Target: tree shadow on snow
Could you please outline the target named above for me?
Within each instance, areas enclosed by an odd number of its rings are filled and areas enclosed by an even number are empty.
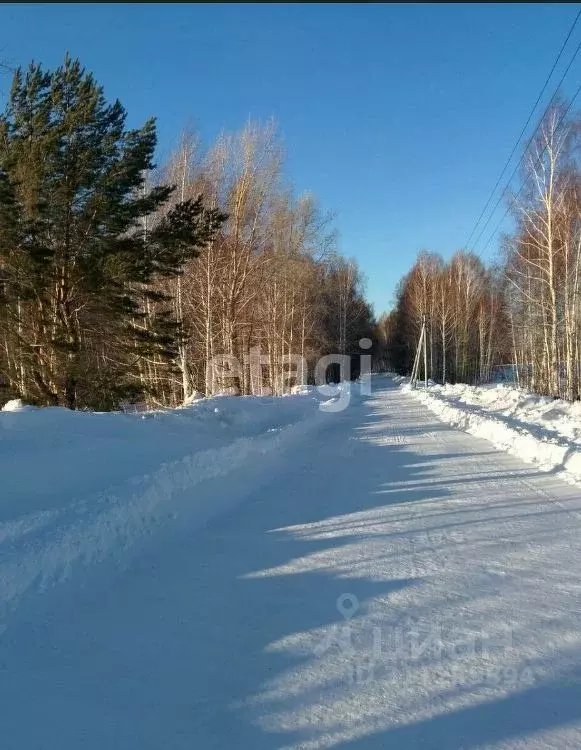
[[[10,643],[25,662],[12,659],[4,673],[11,683],[1,710],[4,749],[25,750],[32,747],[140,749],[263,750],[300,746],[323,747],[321,735],[337,728],[333,711],[321,709],[321,702],[351,700],[353,688],[342,628],[358,629],[378,601],[398,619],[398,597],[423,583],[424,573],[406,560],[424,552],[423,547],[400,549],[398,539],[411,533],[393,526],[432,514],[435,531],[475,524],[453,514],[486,509],[481,497],[473,507],[454,507],[458,491],[472,492],[478,477],[438,478],[436,463],[457,457],[477,461],[478,452],[445,452],[447,427],[428,419],[423,430],[413,425],[418,406],[403,398],[396,400],[397,420],[372,398],[330,418],[309,451],[297,450],[285,464],[287,469],[252,493],[232,513],[214,519],[186,543],[180,538],[173,553],[151,551],[119,578],[114,591],[88,590],[73,602],[62,596],[59,609]],[[366,722],[364,691],[360,711],[350,719],[358,727],[356,740],[334,742],[342,747],[465,749],[581,718],[578,673],[574,671],[569,682],[548,683],[517,694],[460,709],[400,727],[381,727],[387,707],[381,708]],[[488,471],[479,478],[500,497],[510,473]],[[442,451],[426,451],[425,432],[442,436]],[[449,502],[450,521],[446,522],[440,502]],[[427,550],[437,554],[442,544],[436,539]],[[420,452],[414,441],[424,441]]]

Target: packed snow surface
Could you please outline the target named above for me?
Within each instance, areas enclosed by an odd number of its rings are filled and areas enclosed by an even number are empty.
[[[0,737],[2,750],[140,750],[349,748],[355,750],[512,750],[581,748],[581,494],[576,487],[442,421],[389,378],[376,377],[371,395],[354,388],[347,409],[319,408],[322,399],[311,392],[281,399],[225,398],[198,401],[181,410],[143,414],[76,414],[57,409],[8,411],[0,413]]]
[[[402,387],[423,402],[444,421],[470,433],[488,440],[500,449],[505,450],[545,470],[557,470],[563,472],[563,479],[581,484],[581,402],[572,403],[548,397],[538,396],[517,388],[501,384],[476,387],[463,384],[439,386],[430,383],[427,390],[420,384],[412,391],[406,379],[399,379],[403,383]]]

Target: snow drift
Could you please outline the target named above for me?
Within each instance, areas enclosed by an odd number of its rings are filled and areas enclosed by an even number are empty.
[[[461,384],[443,386],[430,384],[427,391],[421,386],[412,390],[407,380],[401,386],[421,401],[443,421],[491,442],[497,448],[508,452],[546,471],[560,471],[568,482],[581,483],[581,402],[572,403],[532,394],[514,387],[501,384],[475,387]]]
[[[69,579],[88,565],[113,557],[120,565],[138,551],[139,543],[173,523],[187,521],[189,527],[206,522],[213,515],[226,509],[243,497],[285,450],[326,417],[314,391],[282,398],[258,397],[218,397],[199,401],[180,409],[129,414],[72,412],[62,408],[38,409],[10,401],[0,413],[0,623],[29,593],[41,591],[58,581]],[[252,481],[240,481],[253,472]],[[220,478],[221,482],[206,482]]]

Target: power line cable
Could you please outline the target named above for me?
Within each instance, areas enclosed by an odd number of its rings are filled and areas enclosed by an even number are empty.
[[[464,246],[468,247],[482,219],[488,208],[499,185],[527,129],[539,103],[543,96],[573,32],[581,15],[581,8],[574,19],[564,40],[548,75],[521,131],[486,202]],[[574,55],[553,94],[545,112],[546,113],[558,89],[565,77],[581,47],[581,41]],[[508,184],[493,210],[493,215],[508,186]],[[483,233],[481,232],[476,240],[475,247]],[[509,180],[510,183],[516,171],[518,164]],[[490,216],[484,228],[485,229],[491,218]]]
[[[569,103],[569,104],[559,119],[554,131],[555,134],[564,121],[575,101],[581,92],[581,86],[580,84]],[[511,206],[509,205],[498,223],[486,242],[481,252],[486,250],[510,211]],[[545,144],[537,158],[535,165],[539,164],[547,148],[548,144]],[[520,188],[514,197],[514,201],[519,197],[525,186],[524,181]]]
[[[484,225],[481,229],[474,243],[474,250],[495,213],[500,203],[507,193],[513,179],[522,163],[529,148],[534,139],[539,127],[552,106],[559,89],[581,49],[581,41],[580,41],[566,69],[558,83],[538,123],[526,144],[520,157],[511,174],[509,179],[495,204]]]

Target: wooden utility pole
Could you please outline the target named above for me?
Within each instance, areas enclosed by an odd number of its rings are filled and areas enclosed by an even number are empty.
[[[426,317],[424,313],[423,321],[413,366],[411,378],[411,386],[414,387],[417,381],[420,370],[420,362],[423,348],[425,379],[426,389],[427,387],[427,352],[426,329]]]
[[[425,386],[426,391],[428,387],[428,380],[427,357],[427,347],[426,324],[426,315],[424,312],[423,317],[423,346],[424,366]]]

